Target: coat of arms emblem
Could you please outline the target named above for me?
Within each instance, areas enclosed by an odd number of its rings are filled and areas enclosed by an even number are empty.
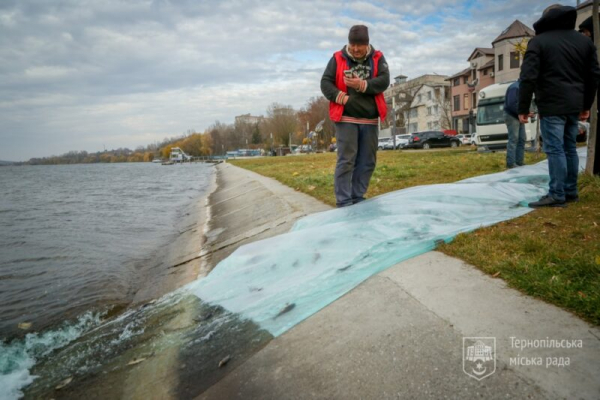
[[[479,381],[493,374],[496,369],[496,337],[463,337],[463,371],[468,375],[478,380]]]

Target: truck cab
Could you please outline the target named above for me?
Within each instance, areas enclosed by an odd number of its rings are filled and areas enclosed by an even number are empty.
[[[479,150],[498,150],[506,148],[508,140],[508,131],[504,119],[504,101],[506,92],[508,88],[514,81],[504,83],[494,84],[480,90],[477,108],[476,130],[475,143]],[[535,117],[530,119],[530,123],[525,124],[526,142],[526,147],[535,145],[537,122]]]

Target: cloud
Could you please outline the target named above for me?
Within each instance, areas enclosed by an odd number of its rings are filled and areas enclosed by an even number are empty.
[[[0,159],[25,159],[73,150],[95,151],[107,147],[134,147],[193,129],[202,131],[216,120],[230,124],[239,113],[263,114],[270,103],[279,102],[301,108],[311,96],[320,96],[319,82],[322,71],[333,52],[345,44],[349,27],[360,22],[369,26],[371,42],[384,52],[393,76],[402,73],[412,78],[425,73],[451,74],[466,67],[466,59],[475,47],[489,47],[493,39],[517,17],[529,26],[547,3],[540,0],[530,1],[524,9],[521,1],[431,0],[427,2],[367,1],[329,1],[275,2],[252,0],[227,0],[216,2],[201,0],[56,0],[49,2],[42,0],[7,1],[0,3],[0,120],[4,121],[0,129]]]

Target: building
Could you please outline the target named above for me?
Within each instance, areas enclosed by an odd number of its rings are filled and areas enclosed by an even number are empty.
[[[577,12],[578,14],[576,22],[576,28],[574,29],[578,29],[578,26],[586,19],[592,15],[593,0],[581,1],[577,0]]]
[[[383,93],[388,105],[388,118],[380,124],[380,137],[391,137],[391,128],[394,118],[396,123],[396,134],[411,133],[417,131],[436,129],[443,129],[444,125],[449,125],[448,118],[450,114],[449,93],[449,84],[446,80],[447,76],[434,74],[426,74],[410,80],[406,76],[402,75],[395,77],[395,82]]]
[[[451,120],[450,99],[451,90],[448,81],[434,83],[427,83],[422,85],[416,90],[412,101],[408,110],[404,111],[404,116],[406,129],[406,133],[411,133],[430,130],[435,130],[450,129]]]
[[[244,123],[249,124],[256,124],[262,121],[265,118],[262,116],[253,116],[250,114],[242,114],[244,115],[236,116],[235,119],[235,125]]]
[[[495,55],[495,83],[503,83],[511,81],[516,81],[519,77],[522,58],[515,48],[515,44],[523,40],[527,41],[531,37],[535,36],[535,32],[530,28],[516,19],[512,24],[501,33],[492,43]]]
[[[475,118],[477,111],[478,94],[480,90],[492,84],[518,80],[522,59],[516,50],[515,45],[534,36],[534,31],[516,19],[512,24],[507,27],[492,43],[492,48],[476,47],[468,58],[469,67],[447,78],[451,85],[452,128],[459,133],[470,133],[475,132]]]
[[[468,68],[448,78],[451,83],[451,95],[452,101],[451,105],[452,109],[452,129],[460,133],[469,132],[469,116],[473,109],[471,106],[473,99],[477,94],[472,91],[469,85],[469,79],[471,75],[471,68]]]
[[[495,82],[494,76],[495,54],[493,48],[479,48],[475,48],[467,60],[470,65],[468,68],[452,76],[448,79],[452,87],[451,99],[452,115],[452,129],[462,133],[475,131],[472,126],[469,130],[469,116],[476,111],[479,90],[491,85]]]

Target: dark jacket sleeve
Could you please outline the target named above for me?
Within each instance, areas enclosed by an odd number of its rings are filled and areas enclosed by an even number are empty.
[[[327,65],[322,77],[321,82],[321,90],[326,99],[332,102],[335,102],[340,90],[336,87],[335,82],[336,77],[337,63],[334,56],[332,57]]]
[[[536,88],[536,86],[540,71],[540,47],[534,37],[529,43],[526,51],[521,69],[520,78],[520,87],[518,111],[519,114],[528,114],[530,109],[531,101]]]
[[[378,62],[378,76],[372,79],[367,79],[367,87],[364,93],[373,95],[381,93],[385,91],[389,87],[390,81],[390,77],[389,68],[384,56],[382,55]]]
[[[590,110],[594,101],[596,94],[600,78],[600,67],[598,63],[598,58],[596,49],[594,45],[590,43],[591,51],[590,49],[591,57],[588,64],[590,68],[585,80],[584,108],[585,111]]]

